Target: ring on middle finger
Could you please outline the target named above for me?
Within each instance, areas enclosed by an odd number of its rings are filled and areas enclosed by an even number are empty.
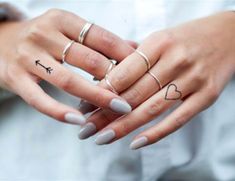
[[[110,61],[110,64],[105,73],[105,74],[104,78],[109,72],[112,72],[110,71],[114,68],[115,64],[112,60],[108,60]],[[95,77],[93,79],[94,81],[98,81],[101,80]]]
[[[109,80],[109,78],[108,74],[106,74],[104,79],[110,90],[114,93],[118,95],[118,92],[116,91],[114,87]]]
[[[142,52],[138,50],[134,51],[143,58],[146,64],[147,68],[148,71],[151,67],[150,61],[149,60],[147,56]]]
[[[64,49],[62,55],[62,63],[64,63],[69,50],[73,44],[74,43],[76,42],[73,40],[72,40],[68,43],[67,44]]]
[[[148,71],[148,73],[157,83],[159,87],[159,90],[161,90],[163,86],[162,85],[160,81],[157,76],[150,71]]]
[[[83,27],[78,37],[78,42],[81,44],[83,44],[86,36],[88,32],[93,24],[94,23],[87,22]]]

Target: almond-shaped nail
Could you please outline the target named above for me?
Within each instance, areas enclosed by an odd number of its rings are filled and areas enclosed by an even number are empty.
[[[122,114],[126,114],[131,112],[132,110],[131,106],[124,100],[118,99],[119,98],[115,98],[111,100],[110,105],[109,105],[112,110],[118,113]]]
[[[64,118],[68,123],[80,125],[84,125],[86,122],[86,118],[84,116],[74,113],[69,113],[65,114]]]
[[[142,136],[138,138],[133,141],[132,142],[130,145],[130,149],[134,149],[132,150],[138,149],[146,145],[147,145],[148,141],[148,138],[144,136]]]
[[[79,132],[79,139],[86,139],[91,136],[95,134],[97,130],[95,124],[90,122],[86,124],[81,128],[81,130]]]
[[[109,129],[107,130],[106,130],[98,135],[95,141],[95,142],[97,145],[101,145],[106,144],[110,142],[115,138],[115,134],[114,130],[110,129]]]

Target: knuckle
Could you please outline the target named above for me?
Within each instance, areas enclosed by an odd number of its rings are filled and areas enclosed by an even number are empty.
[[[149,38],[147,39],[152,42],[153,39],[157,39],[162,45],[163,46],[169,47],[170,46],[174,44],[175,44],[176,40],[174,37],[172,32],[170,31],[165,30],[165,31],[154,32],[150,34]]]
[[[30,56],[29,45],[25,44],[26,43],[22,43],[20,44],[16,47],[16,49],[15,58],[16,62],[20,63],[24,63],[25,61],[29,59]]]
[[[166,45],[172,45],[176,43],[176,39],[171,31],[163,31],[160,33],[163,41]]]
[[[65,13],[66,12],[60,9],[54,8],[51,9],[49,9],[45,14],[45,16],[48,18],[46,19],[55,20],[59,18],[64,16]]]
[[[133,127],[133,125],[129,122],[131,121],[123,121],[119,123],[116,128],[117,129],[119,133],[119,137],[122,137],[130,133],[130,131]]]
[[[67,90],[71,90],[74,84],[74,76],[69,74],[67,76],[63,76],[61,77],[55,78],[55,82],[57,83],[60,88],[67,91]]]
[[[17,73],[17,70],[15,66],[13,69],[13,66],[9,65],[5,67],[4,74],[4,84],[8,86],[6,87],[13,88],[14,83],[17,81],[18,77],[16,79],[15,73]]]
[[[116,90],[116,91],[120,91],[128,85],[129,81],[129,80],[128,76],[125,76],[131,74],[128,72],[131,72],[129,67],[125,67],[125,68],[119,70],[117,74],[113,77],[112,76],[112,81],[111,81],[114,86]]]
[[[191,72],[191,74],[193,78],[194,83],[197,85],[203,85],[203,84],[206,79],[206,77],[204,73],[205,71],[203,67],[198,65],[196,67],[195,65]]]
[[[38,21],[36,22],[28,28],[26,33],[25,35],[25,39],[30,41],[37,42],[40,40],[41,41],[47,39],[45,38],[47,34],[48,33],[44,33],[47,32],[43,30],[45,30],[45,22],[41,23],[41,21]]]
[[[86,64],[88,68],[91,72],[97,72],[100,68],[101,66],[102,68],[102,60],[100,56],[96,54],[88,52],[89,53],[84,54],[84,58],[83,59]]]
[[[211,101],[211,103],[215,101],[218,97],[220,94],[220,92],[218,88],[215,84],[215,81],[209,80],[207,84],[207,88],[206,89],[208,93],[208,99],[210,103]]]
[[[159,140],[163,138],[167,135],[167,131],[164,129],[160,127],[161,128],[158,128],[155,132],[155,133],[154,137],[158,139],[156,140]]]
[[[150,115],[151,116],[156,116],[160,114],[163,110],[163,106],[161,105],[164,105],[163,99],[158,99],[158,100],[151,104],[147,110],[146,109],[146,114]]]
[[[182,46],[176,49],[177,53],[177,55],[174,60],[175,69],[180,70],[187,68],[191,65],[191,61],[189,55],[188,57],[188,52],[186,48],[187,47]]]
[[[130,104],[132,105],[130,106],[137,106],[142,97],[143,93],[141,93],[141,91],[137,88],[133,88],[131,89],[126,93],[123,95],[124,99]]]
[[[104,106],[107,100],[106,95],[105,97],[105,92],[103,91],[97,91],[94,95],[94,99],[95,103],[97,103],[99,105]]]
[[[117,42],[118,43],[116,38],[109,32],[106,30],[101,29],[100,31],[101,43],[105,48],[109,49],[113,49],[117,46]]]

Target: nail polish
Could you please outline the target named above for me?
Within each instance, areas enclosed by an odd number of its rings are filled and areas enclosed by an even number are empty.
[[[95,142],[97,145],[101,145],[106,144],[110,142],[115,138],[115,134],[114,130],[110,129],[107,130],[99,134],[96,139]]]
[[[67,113],[66,115],[65,113],[64,119],[69,123],[74,124],[81,125],[85,124],[86,120],[87,119],[83,116],[75,113]]]
[[[81,128],[81,130],[79,132],[79,139],[86,139],[91,136],[95,134],[97,130],[95,124],[90,122],[86,124]]]
[[[131,112],[132,110],[131,106],[125,101],[120,99],[115,98],[111,100],[110,105],[109,105],[112,110],[118,113],[122,114],[126,114]]]
[[[130,145],[130,149],[134,149],[132,150],[137,149],[138,149],[146,145],[147,145],[148,141],[148,138],[144,136],[142,136],[138,138],[133,141],[132,142]]]

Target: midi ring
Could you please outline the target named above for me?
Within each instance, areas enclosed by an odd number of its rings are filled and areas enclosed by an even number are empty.
[[[73,40],[71,40],[65,47],[62,54],[62,63],[66,62],[65,61],[66,55],[67,55],[69,50],[75,41]]]
[[[85,38],[89,30],[93,24],[94,23],[87,22],[83,27],[78,37],[78,42],[81,44],[83,44]]]
[[[160,81],[157,77],[157,76],[152,73],[153,72],[148,71],[148,74],[155,79],[155,80],[159,86],[160,90],[161,90],[163,86],[162,85]]]
[[[118,95],[118,93],[115,89],[111,83],[108,78],[108,74],[106,74],[104,79],[106,83],[109,87],[112,92]]]
[[[136,53],[140,55],[144,60],[146,64],[147,68],[148,71],[151,67],[150,62],[147,56],[142,52],[138,50],[136,50]]]
[[[114,68],[115,64],[112,60],[108,60],[110,61],[110,64],[106,71],[105,76]],[[99,79],[95,77],[93,79],[94,81],[98,81]]]

